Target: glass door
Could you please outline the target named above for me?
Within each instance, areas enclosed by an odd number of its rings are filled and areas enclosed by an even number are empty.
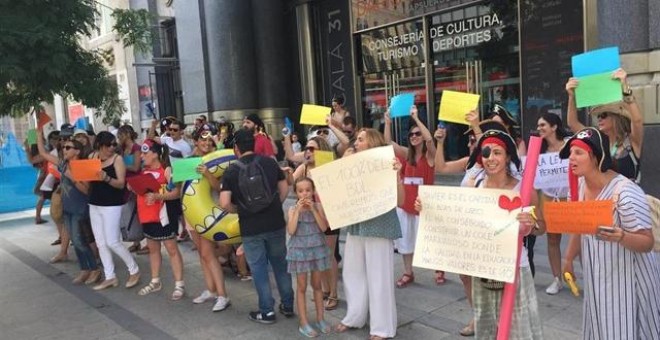
[[[391,98],[399,94],[406,93],[413,93],[415,96],[415,103],[419,112],[419,116],[425,119],[426,115],[426,91],[423,67],[415,67],[384,72],[368,74],[363,76],[364,86],[363,85],[364,93],[363,99],[364,107],[364,126],[375,128],[382,132],[384,127],[383,115],[389,106]],[[410,122],[410,117],[393,118],[393,132],[392,137],[398,144],[407,146],[407,133]]]

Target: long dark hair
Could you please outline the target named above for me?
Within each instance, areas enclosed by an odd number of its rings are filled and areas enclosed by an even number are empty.
[[[416,153],[416,149],[410,142],[410,140],[408,140],[408,144],[407,163],[413,166],[416,166],[416,160],[417,156]],[[426,155],[427,151],[427,147],[426,143],[427,142],[422,139],[422,155]],[[412,124],[408,130],[409,135],[415,127],[419,127],[415,124]],[[420,127],[420,131],[421,133],[421,129]],[[410,139],[410,137],[407,138]]]
[[[543,119],[552,127],[556,126],[555,135],[558,141],[563,141],[565,138],[570,136],[570,135],[563,126],[563,122],[560,116],[556,114],[552,113],[545,113],[538,119]],[[547,152],[548,146],[547,141],[543,138],[541,148],[541,153]]]

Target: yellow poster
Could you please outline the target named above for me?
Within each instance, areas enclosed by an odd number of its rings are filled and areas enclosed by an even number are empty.
[[[479,103],[480,95],[474,94],[444,90],[443,90],[441,99],[438,119],[442,121],[468,125],[469,124],[465,119],[465,117],[468,112],[477,108]]]
[[[419,186],[419,195],[423,207],[420,217],[413,266],[456,273],[513,283],[515,275],[519,224],[515,218],[521,210],[517,192],[506,190],[433,186]]]
[[[331,114],[332,108],[323,106],[307,104],[303,104],[301,113],[300,124],[307,125],[327,125],[326,121],[326,117]]]
[[[334,153],[333,151],[329,151],[315,150],[314,152],[314,156],[315,166],[318,167],[331,162],[334,160]]]
[[[311,170],[313,181],[332,230],[371,219],[395,208],[397,204],[397,173],[393,169],[394,151],[392,146],[385,146],[362,151],[350,156],[342,158]]]

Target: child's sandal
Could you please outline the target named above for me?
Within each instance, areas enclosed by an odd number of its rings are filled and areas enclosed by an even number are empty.
[[[142,296],[147,295],[151,293],[160,291],[162,288],[162,284],[159,282],[150,282],[147,286],[143,287],[138,293],[138,295]]]
[[[174,290],[171,296],[171,300],[176,301],[180,300],[184,297],[185,293],[185,289],[184,286],[175,286]]]

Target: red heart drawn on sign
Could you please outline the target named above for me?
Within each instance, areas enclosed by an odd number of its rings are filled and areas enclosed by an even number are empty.
[[[502,195],[499,197],[499,201],[498,203],[499,207],[510,212],[522,206],[522,202],[520,197],[514,197],[512,201],[508,196]]]

